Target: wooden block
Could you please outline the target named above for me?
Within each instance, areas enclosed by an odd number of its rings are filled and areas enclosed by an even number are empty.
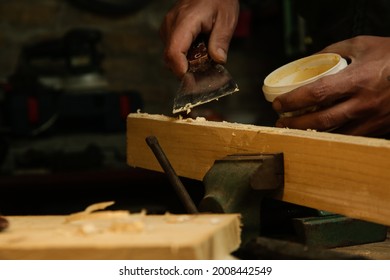
[[[180,120],[160,115],[130,114],[127,121],[127,161],[130,166],[162,171],[152,152],[145,142],[146,137],[152,135],[156,136],[162,148],[179,176],[201,180],[216,160],[231,154],[264,153],[283,152],[285,175],[284,189],[279,196],[281,200],[369,221],[390,225],[390,140],[359,137],[317,132],[275,128],[224,122],[198,121],[190,119]]]
[[[222,259],[231,258],[230,254],[240,246],[240,217],[236,214],[225,214],[171,215],[145,215],[140,219],[130,215],[126,220],[115,218],[82,220],[67,222],[67,216],[13,216],[7,217],[10,223],[10,228],[0,234],[0,259],[61,259],[135,259],[139,260],[150,259]],[[130,219],[137,223],[132,224]]]

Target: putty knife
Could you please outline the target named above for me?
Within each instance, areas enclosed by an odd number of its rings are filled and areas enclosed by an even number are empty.
[[[196,40],[191,46],[188,52],[187,57],[189,64],[189,68],[186,74],[184,75],[177,93],[174,99],[173,114],[186,111],[188,114],[193,107],[209,102],[213,100],[217,100],[222,97],[239,91],[238,86],[229,73],[222,65],[215,62],[209,56],[205,41],[201,38]]]

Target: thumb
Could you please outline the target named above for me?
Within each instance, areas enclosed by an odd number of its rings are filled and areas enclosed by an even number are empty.
[[[210,55],[212,59],[218,63],[222,63],[222,64],[226,63],[227,59],[227,55],[229,47],[230,42],[234,32],[236,26],[237,20],[229,19],[219,19],[217,18],[212,31],[209,38],[208,49]]]
[[[230,40],[231,39],[219,38],[215,38],[215,35],[214,38],[210,37],[209,41],[208,52],[212,59],[218,63],[225,64],[227,60],[227,54],[229,46]]]
[[[353,50],[354,46],[352,45],[350,40],[346,40],[338,42],[337,42],[330,45],[321,50],[319,53],[324,53],[328,52],[337,53],[342,56],[345,57],[346,57],[350,56]]]

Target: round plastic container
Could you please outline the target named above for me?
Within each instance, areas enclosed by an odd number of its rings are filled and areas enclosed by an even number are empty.
[[[278,68],[269,74],[264,80],[262,89],[266,100],[272,102],[277,96],[290,91],[301,86],[308,84],[325,76],[337,73],[348,65],[345,59],[335,53],[323,53],[309,56],[296,60]]]

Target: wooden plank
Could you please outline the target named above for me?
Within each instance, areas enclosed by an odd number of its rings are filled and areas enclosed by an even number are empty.
[[[140,221],[138,216],[131,215],[124,220],[118,220],[118,217],[107,219],[95,219],[79,221],[67,222],[67,216],[13,216],[7,217],[10,223],[10,228],[0,234],[0,259],[91,259],[222,259],[231,258],[230,253],[237,249],[240,243],[240,219],[238,214],[226,214],[174,215],[144,215]],[[132,224],[130,219],[136,219],[136,224]]]
[[[207,171],[211,168],[215,160],[230,154],[243,153],[269,153],[284,152],[285,184],[284,189],[279,198],[285,201],[310,207],[329,211],[364,220],[390,225],[390,141],[382,139],[367,138],[299,130],[277,128],[222,122],[198,121],[190,119],[181,120],[159,115],[140,114],[128,115],[127,132],[127,161],[130,166],[162,171],[152,152],[145,142],[145,138],[150,135],[155,135],[179,176],[202,180]]]

